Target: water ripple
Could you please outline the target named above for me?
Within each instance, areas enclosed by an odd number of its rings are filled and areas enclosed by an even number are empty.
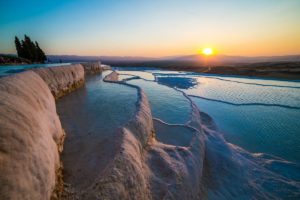
[[[215,77],[206,77],[205,75],[205,78],[215,79],[218,80],[231,82],[243,84],[250,85],[254,85],[268,87],[274,87],[287,88],[300,89],[300,87],[296,86],[287,86],[279,85],[267,84],[253,83],[238,81],[231,80]]]
[[[211,101],[218,102],[231,105],[238,106],[273,106],[285,108],[292,109],[300,109],[300,107],[285,105],[277,104],[273,104],[257,103],[234,103],[226,101],[215,99],[208,98],[195,95],[187,95],[189,96]]]

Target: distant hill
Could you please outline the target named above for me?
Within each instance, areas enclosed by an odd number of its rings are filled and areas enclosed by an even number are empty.
[[[219,55],[208,57],[204,57],[200,55],[173,56],[157,58],[149,57],[130,57],[108,56],[88,56],[66,55],[48,55],[49,62],[55,63],[62,62],[77,62],[100,61],[105,64],[117,66],[146,67],[152,67],[171,70],[178,70],[189,71],[212,74],[233,75],[250,76],[261,77],[276,78],[296,80],[300,80],[300,55],[274,56],[249,57],[241,56],[233,56]],[[7,64],[21,64],[30,63],[30,61],[18,58],[14,55],[0,55],[0,65]]]
[[[110,62],[124,62],[143,61],[153,60],[156,58],[140,57],[131,57],[113,56],[87,56],[69,55],[47,55],[49,61],[53,62],[57,62],[61,61],[66,62],[78,62],[95,61]]]
[[[247,64],[251,63],[272,62],[299,62],[300,60],[300,55],[296,55],[278,56],[259,56],[255,57],[239,56],[216,55],[209,58],[208,58],[208,62],[212,64],[221,65],[228,65],[240,64],[244,63]],[[169,60],[185,61],[196,62],[205,62],[205,58],[206,60],[207,58],[201,55],[189,55],[187,56],[174,57]]]
[[[152,57],[131,57],[109,56],[88,56],[66,55],[48,55],[48,59],[52,62],[60,62],[58,61],[67,62],[76,62],[95,61],[99,60],[106,64],[126,65],[153,64],[169,63],[176,64],[176,63],[181,64],[185,63],[191,65],[207,65],[205,64],[220,66],[226,65],[230,65],[234,66],[235,65],[256,63],[275,62],[300,62],[300,55],[275,56],[260,56],[256,57],[236,56],[218,55],[212,56],[208,58],[201,55],[172,56],[156,58]]]
[[[128,66],[141,66],[139,65],[164,67],[195,66],[199,67],[208,65],[213,66],[236,66],[253,64],[258,63],[264,63],[293,62],[300,62],[300,55],[273,56],[259,56],[255,57],[239,56],[215,55],[207,58],[201,55],[195,55],[173,56],[155,58],[153,57],[141,57],[103,56],[89,56],[67,55],[47,55],[49,62],[55,63],[62,62],[77,62],[100,61],[105,64],[113,65]],[[2,58],[2,64],[7,63],[29,63],[31,62],[25,59],[20,59],[15,56],[17,55],[7,54],[0,54]]]

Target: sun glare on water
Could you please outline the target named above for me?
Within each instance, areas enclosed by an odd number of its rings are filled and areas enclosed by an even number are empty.
[[[212,48],[204,48],[202,51],[203,54],[209,56],[207,55],[212,55],[213,53],[213,52]]]

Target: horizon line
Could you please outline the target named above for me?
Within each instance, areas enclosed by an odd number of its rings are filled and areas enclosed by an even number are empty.
[[[135,56],[113,55],[88,55],[70,54],[45,54],[48,56],[68,56],[87,57],[113,57],[132,58],[150,58],[154,59],[163,58],[171,58],[191,56],[196,56],[196,55],[206,57],[204,56],[206,55],[194,53],[196,54],[179,54],[175,55],[157,56]],[[209,57],[225,56],[232,57],[245,57],[250,58],[269,57],[281,57],[296,56],[300,56],[300,53],[296,54],[291,54],[273,55],[238,55],[224,54],[220,54],[210,55]],[[0,53],[0,55],[13,55],[17,56],[17,53]]]

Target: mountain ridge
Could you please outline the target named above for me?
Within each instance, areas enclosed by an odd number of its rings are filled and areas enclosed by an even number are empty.
[[[270,62],[300,62],[300,54],[296,55],[271,56],[240,56],[216,55],[207,57],[202,55],[191,54],[191,55],[166,56],[164,57],[153,57],[131,56],[89,56],[67,55],[47,55],[50,61],[53,62],[63,61],[64,62],[74,62],[95,61],[99,60],[105,63],[111,63],[122,62],[126,63],[131,62],[151,62],[155,61],[156,62],[160,61],[185,62],[200,62],[198,63],[208,62],[212,64],[236,64],[247,63]]]

